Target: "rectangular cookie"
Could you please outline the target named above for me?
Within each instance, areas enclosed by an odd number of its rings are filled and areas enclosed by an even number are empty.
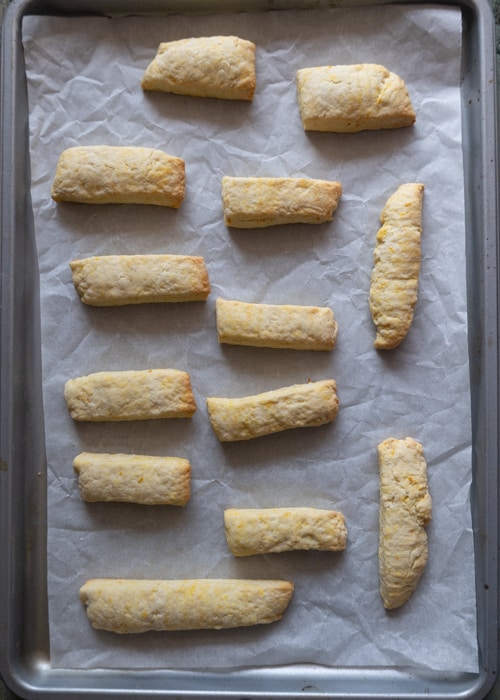
[[[252,101],[256,85],[255,58],[255,43],[233,36],[212,36],[210,37],[192,37],[160,44],[156,56],[146,69],[142,79],[142,88],[146,90],[202,97],[209,97],[222,99]]]
[[[58,202],[72,202],[92,204],[145,204],[179,208],[185,196],[185,162],[180,158],[172,156],[158,149],[139,147],[116,147],[103,145],[73,147],[61,152],[57,165],[51,191],[52,199]]]
[[[368,130],[390,129],[410,126],[414,124],[416,117],[405,83],[400,77],[383,66],[375,64],[356,64],[350,65],[321,66],[299,69],[296,74],[297,96],[300,114],[304,130],[311,131],[350,133]]]
[[[120,421],[191,417],[196,409],[189,373],[173,369],[149,369],[147,370],[103,371],[69,380],[65,384],[64,395],[71,417],[77,421]]]
[[[405,339],[413,320],[415,306],[417,301],[418,281],[421,258],[422,208],[424,185],[419,183],[408,183],[400,186],[388,199],[380,217],[382,226],[377,233],[369,296],[369,305],[373,321],[376,327],[376,334],[374,345],[375,349],[394,349]]]
[[[219,342],[225,344],[288,349],[327,351],[334,349],[337,335],[337,324],[332,310],[327,307],[261,304],[227,300],[218,297],[216,304],[216,322]]]
[[[290,581],[273,580],[217,579],[163,580],[112,579],[91,579],[80,588],[79,596],[86,609],[88,619],[94,628],[121,634],[154,631],[168,631],[230,628],[271,623],[280,620],[293,595],[293,585]]]
[[[344,516],[337,511],[307,507],[292,507],[290,508],[245,509],[225,509],[224,514],[225,532],[228,546],[232,554],[239,557],[260,554],[276,553],[295,550],[343,551],[346,547],[347,539],[347,530]]]
[[[342,187],[340,182],[304,178],[240,177],[225,176],[222,180],[222,198],[225,224],[230,227],[241,228],[257,228],[285,224],[295,224],[299,223],[318,224],[331,221],[336,210],[342,193]]]
[[[242,398],[207,398],[207,407],[210,421],[217,438],[222,442],[244,440],[266,435],[293,428],[318,426],[333,421],[337,415],[339,403],[336,391],[336,384],[334,380],[322,380],[314,382],[294,385]]]
[[[118,255],[98,256],[75,260],[70,262],[75,287],[83,303],[94,306],[120,306],[130,304],[173,302],[184,302],[205,300],[210,292],[210,283],[204,259],[198,256],[166,255]]]
[[[428,555],[427,534],[425,528],[432,518],[432,501],[428,489],[427,468],[422,445],[414,439],[408,437],[403,440],[389,438],[378,445],[378,453],[380,488],[379,534],[379,558],[380,592],[384,607],[388,609],[393,609],[401,606],[407,602],[416,588],[427,563]]]
[[[73,462],[73,468],[78,477],[78,482],[81,498],[87,502],[125,502],[149,505],[162,505],[185,506],[190,497],[190,488],[191,466],[189,461],[184,458],[115,453],[117,454],[83,452],[76,456]]]

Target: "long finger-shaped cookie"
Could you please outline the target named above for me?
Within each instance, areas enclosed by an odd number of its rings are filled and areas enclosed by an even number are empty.
[[[91,204],[146,204],[178,208],[184,199],[185,191],[185,164],[183,160],[157,149],[139,147],[91,146],[72,147],[62,152],[58,161],[51,191],[52,198],[58,202],[71,202]]]
[[[427,467],[421,443],[409,437],[403,440],[389,438],[378,445],[379,476],[380,480],[379,543],[380,594],[385,608],[390,609],[400,607],[409,599],[416,588],[427,563],[428,555],[427,533],[425,529],[432,517],[432,501],[428,490]]]
[[[252,42],[233,36],[214,36],[210,37],[193,37],[160,44],[155,58],[145,70],[142,80],[142,89],[148,90],[186,95],[233,100],[252,101],[256,85],[255,60],[255,46]]]
[[[342,185],[338,182],[304,178],[236,177],[225,176],[222,180],[222,198],[225,224],[230,227],[243,228],[257,228],[285,224],[309,223],[316,224],[331,221],[336,210],[342,193]]]
[[[210,283],[203,257],[178,255],[108,255],[75,260],[70,262],[75,287],[83,303],[94,306],[120,306],[130,304],[198,301],[206,299],[210,292]]]
[[[373,321],[377,330],[374,347],[378,349],[394,349],[404,340],[412,323],[418,292],[418,281],[421,259],[422,206],[424,189],[424,185],[419,183],[408,183],[400,186],[394,194],[390,196],[380,216],[381,226],[377,233],[374,255],[374,265],[371,277],[369,304]]]
[[[243,509],[225,509],[224,514],[225,533],[230,552],[236,556],[247,556],[261,554],[276,553],[295,550],[309,550],[340,551],[346,549],[347,533],[344,516],[336,511],[306,507],[293,507],[289,508]]]
[[[162,505],[185,506],[190,497],[190,484],[191,466],[188,460],[183,458],[115,453],[117,454],[84,452],[74,457],[73,466],[78,478],[78,482],[81,498],[87,502],[125,502],[149,505]]]
[[[400,77],[383,66],[375,64],[356,64],[352,65],[323,66],[300,69],[296,75],[297,95],[301,119],[305,131],[313,131],[351,133],[366,130],[391,129],[411,126],[415,121],[415,113],[405,83]]]
[[[95,629],[110,631],[120,634],[153,631],[165,631],[230,628],[271,623],[280,619],[288,605],[293,593],[293,583],[286,581],[274,580],[214,579],[167,580],[104,579],[91,579],[80,588],[80,598],[86,608],[88,618]]]
[[[339,404],[335,380],[322,380],[303,384],[294,385],[242,398],[221,398],[211,397],[207,398],[207,405],[210,421],[217,437],[222,442],[244,440],[266,435],[294,428],[319,426],[332,421],[336,418]]]
[[[227,300],[218,298],[216,302],[216,321],[219,342],[234,345],[305,350],[332,350],[335,346],[337,334],[337,324],[332,310],[328,307],[258,304]]]
[[[65,384],[64,394],[68,409],[72,418],[78,421],[119,421],[191,417],[196,409],[189,373],[174,369],[151,369],[149,370],[103,371],[69,380]]]

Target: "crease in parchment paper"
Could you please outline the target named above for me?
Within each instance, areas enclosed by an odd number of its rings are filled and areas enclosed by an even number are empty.
[[[48,574],[51,662],[55,667],[211,669],[303,663],[333,666],[392,666],[457,671],[477,671],[473,543],[470,513],[471,453],[460,88],[461,17],[458,8],[410,6],[192,16],[103,18],[26,17],[22,28],[28,80],[33,207],[40,267],[43,378],[48,468]],[[117,636],[91,629],[77,593],[86,579],[100,576],[161,578],[234,577],[286,578],[295,581],[295,595],[280,623],[247,629]],[[416,593],[401,610],[384,611],[378,591],[378,474],[376,446],[382,439],[409,435],[423,442],[434,509],[429,529],[429,562]],[[150,146],[186,159],[187,197],[178,211],[156,207],[55,204],[49,197],[58,154],[66,147],[98,144]],[[380,62],[405,79],[418,117],[414,128],[352,135],[304,133],[298,113],[294,80],[296,70],[309,64]],[[382,207],[401,182],[425,183],[421,273],[415,318],[408,336],[397,351],[383,354],[373,350],[374,329],[368,310],[368,294],[374,244]],[[85,308],[75,293],[68,264],[71,259],[93,255],[159,253],[204,255],[213,291],[206,302],[111,309]],[[198,410],[191,420],[149,421],[139,424],[73,424],[62,397],[65,380],[97,370],[173,367],[190,372]],[[140,78],[162,40],[231,33],[256,42],[257,87],[254,102],[244,104],[142,92]],[[334,424],[308,430],[291,431],[244,443],[219,445],[210,427],[204,402],[207,396],[242,396],[285,385],[332,377],[337,381],[341,408]],[[185,509],[81,502],[72,465],[73,458],[83,450],[173,455],[189,458],[193,469],[192,497]],[[342,181],[343,195],[332,222],[317,226],[285,226],[256,231],[230,230],[223,224],[220,188],[222,175],[312,177]],[[307,505],[341,510],[347,519],[348,545],[345,553],[296,552],[235,560],[225,542],[222,514],[225,507],[265,507]],[[218,296],[246,301],[332,306],[339,325],[338,345],[330,354],[219,346],[215,329],[215,301]]]

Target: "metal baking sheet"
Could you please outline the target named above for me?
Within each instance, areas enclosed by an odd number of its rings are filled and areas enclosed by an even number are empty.
[[[308,664],[221,673],[166,671],[58,671],[50,666],[45,582],[46,566],[45,528],[46,482],[40,367],[39,311],[37,293],[37,262],[29,197],[29,154],[27,146],[27,111],[24,68],[20,43],[20,22],[26,14],[70,13],[64,4],[14,3],[4,25],[2,99],[2,146],[3,150],[2,219],[3,310],[2,315],[2,488],[2,513],[9,516],[1,523],[12,536],[1,540],[8,573],[4,601],[13,601],[1,611],[6,643],[4,675],[19,695],[34,696],[80,693],[121,695],[126,688],[142,697],[153,691],[170,694],[203,695],[296,695],[304,693],[336,697],[366,695],[428,696],[465,694],[481,698],[495,674],[496,614],[496,491],[498,382],[496,377],[498,344],[496,294],[496,161],[492,23],[487,7],[461,6],[464,22],[463,47],[463,134],[466,171],[468,282],[469,310],[481,309],[481,314],[470,313],[469,332],[474,433],[474,513],[479,646],[481,661],[479,674],[417,672],[376,668],[328,668]],[[132,13],[139,8],[123,3],[71,4],[71,12],[102,13]],[[227,3],[211,6],[212,10],[267,9],[265,3],[242,6]],[[169,3],[169,11],[196,11],[195,4],[183,3],[178,6]],[[168,11],[152,2],[147,8],[141,3],[140,12]]]

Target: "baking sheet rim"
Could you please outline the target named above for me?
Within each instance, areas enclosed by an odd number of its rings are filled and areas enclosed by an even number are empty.
[[[22,691],[23,686],[25,686],[24,690],[27,691],[30,684],[27,679],[31,674],[33,678],[38,678],[39,690],[42,694],[45,692],[43,689],[49,679],[59,677],[66,680],[64,686],[67,682],[68,678],[72,676],[75,678],[79,677],[82,672],[76,670],[74,674],[66,672],[53,672],[48,662],[48,658],[44,654],[43,649],[39,649],[34,653],[29,654],[27,663],[32,670],[22,678],[20,673],[13,673],[14,663],[9,666],[5,665],[5,661],[12,656],[14,636],[18,635],[11,634],[5,637],[5,650],[1,646],[2,654],[2,673],[13,682],[14,686],[18,688],[18,692]],[[13,3],[6,13],[5,17],[3,49],[3,70],[8,69],[10,61],[13,76],[15,72],[14,67],[19,58],[16,52],[19,48],[19,44],[16,46],[16,39],[15,30],[19,27],[23,15],[31,8],[35,8],[38,14],[44,7],[44,3],[31,0],[20,1]],[[9,155],[12,160],[16,153],[15,137],[15,112],[14,108],[16,105],[10,105],[13,113],[9,115],[11,121],[5,117],[4,112],[9,106],[6,97],[10,86],[12,95],[19,86],[14,85],[14,78],[11,77],[12,83],[8,81],[2,81],[2,137],[8,136],[7,139],[2,138],[2,150],[7,157],[3,158],[3,162],[9,163]],[[489,644],[486,650],[482,648],[483,658],[488,658],[489,662],[486,669],[482,671],[477,679],[471,679],[474,681],[469,688],[470,690],[479,684],[484,688],[494,673],[492,666],[493,656],[493,644]],[[496,631],[497,607],[492,601],[492,594],[487,599],[489,602],[489,608],[491,612],[495,611],[493,616],[484,616],[491,622],[489,626],[483,621],[486,626],[482,631],[488,630],[487,637],[493,638],[491,617],[493,617]],[[14,212],[12,206],[9,207],[2,206],[2,234],[8,230],[6,224],[9,219],[13,224]],[[3,470],[1,474],[2,480],[2,492],[0,495],[5,503],[7,490],[12,494],[13,483],[11,478],[8,478],[8,489],[5,487],[7,479],[11,472]],[[488,189],[485,184],[484,189],[491,193],[496,194],[495,181],[495,176],[490,173],[490,177],[486,178],[488,171],[486,163],[480,162],[485,176],[484,183],[491,185]],[[2,204],[5,204],[6,196],[14,194],[16,188],[15,184],[5,186],[5,171],[2,180]],[[8,376],[8,369],[5,365],[4,361],[6,352],[2,351],[2,383],[5,387],[6,373],[8,381],[12,388],[12,378]],[[7,253],[7,257],[15,254],[14,249],[9,247],[14,243],[10,239],[6,248],[3,234],[2,239],[2,258],[5,258],[5,253]],[[489,374],[495,373],[495,369],[492,365],[495,358],[495,352],[498,356],[498,342],[495,348],[490,347],[489,368]],[[12,622],[12,616],[7,612],[1,617],[2,627],[9,632],[9,622]],[[4,428],[2,438],[2,458],[4,455],[4,445],[6,434],[10,430],[12,430],[12,424],[7,421],[7,424],[2,426]],[[2,555],[7,554],[7,564],[9,560],[8,554],[11,554],[10,561],[14,561],[14,550],[9,546],[5,547],[2,542]],[[9,581],[16,577],[19,566],[15,567],[12,563],[9,567],[10,576],[5,577],[4,581]],[[472,10],[475,15],[481,16],[481,10],[479,6],[472,3],[468,3],[462,6],[467,7],[469,11]],[[5,525],[9,534],[16,529],[16,522],[7,522],[9,523],[2,522],[2,528],[5,533]],[[492,481],[490,478],[488,493],[496,492],[498,487],[496,478]],[[488,413],[489,420],[487,425],[494,428],[495,410],[490,410]],[[489,209],[486,211],[496,223],[498,207],[495,202],[495,210]],[[483,120],[482,125],[484,131],[481,135],[484,140],[488,140],[489,135],[487,131],[488,126]],[[163,672],[149,672],[145,672],[145,680],[153,676],[163,675]],[[165,674],[172,677],[183,676],[185,672],[176,672],[166,671]],[[100,676],[102,672],[84,671],[85,677],[92,676]],[[488,452],[490,460],[494,455],[494,445],[486,445],[490,448]],[[494,547],[490,541],[488,552],[489,556],[494,556]],[[12,538],[8,537],[9,545],[15,544],[17,538],[15,533]],[[490,275],[484,278],[489,281],[490,287],[493,285],[494,280],[490,271]],[[6,315],[4,311],[2,314],[2,331],[5,331],[5,321]],[[32,496],[38,492],[38,497],[44,491],[39,485]],[[7,502],[8,508],[2,508],[3,514],[13,506],[12,502]],[[247,672],[237,672],[238,677],[241,681]],[[495,581],[495,585],[491,587],[492,593],[497,593],[498,587]],[[111,672],[104,675],[108,678],[113,676],[122,675]],[[7,292],[7,301],[11,300],[8,296],[14,294],[13,288]],[[220,674],[216,673],[214,674],[210,673],[208,677],[220,678]],[[334,675],[338,680],[343,674],[336,673],[337,669],[334,669]],[[379,679],[382,674],[379,673],[379,669],[373,671]],[[249,677],[253,679],[255,671],[248,671]],[[494,321],[494,327],[497,328],[498,320],[495,314]],[[143,672],[134,672],[134,676],[143,676]],[[428,681],[433,674],[424,673]],[[12,590],[6,588],[10,598],[12,594]],[[8,405],[7,407],[9,414],[12,409],[12,405]],[[492,316],[496,308],[490,310],[489,316]],[[436,678],[441,679],[443,674],[437,673]],[[55,685],[51,690],[52,694],[57,691]],[[416,675],[413,671],[407,677],[409,678]],[[286,669],[284,669],[285,678],[289,677]],[[487,102],[485,93],[483,96],[483,102]],[[276,676],[277,674],[277,669],[271,669]],[[471,680],[469,676],[466,681],[467,685]],[[498,443],[496,446],[496,455],[498,455]],[[396,672],[396,677],[401,676],[400,672]],[[350,3],[342,6],[348,7],[352,6]],[[496,642],[494,648],[496,662]],[[202,678],[207,678],[207,674],[202,674]],[[14,199],[11,198],[10,202],[13,206]],[[486,673],[486,678],[481,677],[483,673]],[[263,9],[261,2],[258,9]],[[483,198],[485,204],[485,194],[483,191]],[[486,75],[482,78],[486,83]],[[347,678],[351,678],[351,674],[347,674]],[[97,3],[100,5],[106,5],[106,3]],[[483,294],[488,291],[483,288]],[[490,393],[494,394],[496,390],[492,390]],[[269,676],[269,673],[264,673],[264,676]],[[190,676],[193,676],[192,672],[188,672]],[[9,459],[6,464],[11,464]],[[133,2],[129,4],[133,8]],[[9,49],[13,52],[9,55]],[[19,662],[14,665],[20,666]],[[17,36],[17,41],[19,42],[19,36]],[[64,2],[57,5],[64,5]],[[5,416],[5,409],[2,414]],[[478,17],[474,17],[476,22]],[[489,126],[494,126],[494,122]],[[494,245],[491,241],[489,245]],[[486,363],[486,358],[482,360]],[[44,480],[39,478],[39,482]],[[478,586],[478,596],[480,591]],[[494,291],[490,288],[489,292]],[[415,5],[420,3],[411,3]],[[495,225],[497,231],[497,222]],[[5,338],[5,332],[2,337]],[[479,581],[483,579],[482,575]],[[406,677],[404,672],[402,676]],[[224,9],[228,9],[226,5]],[[41,14],[45,14],[42,10]],[[483,87],[487,87],[484,83]],[[12,448],[11,444],[8,448]],[[491,496],[489,501],[491,504]],[[143,689],[140,693],[144,693]],[[50,6],[50,3],[45,4]],[[302,4],[298,3],[299,7]],[[482,25],[483,32],[485,31]],[[4,264],[4,259],[1,263]],[[11,352],[14,349],[10,348]],[[485,387],[488,388],[488,383]],[[358,675],[355,672],[354,676]],[[11,129],[9,132],[9,125]],[[373,683],[375,679],[370,682]]]

